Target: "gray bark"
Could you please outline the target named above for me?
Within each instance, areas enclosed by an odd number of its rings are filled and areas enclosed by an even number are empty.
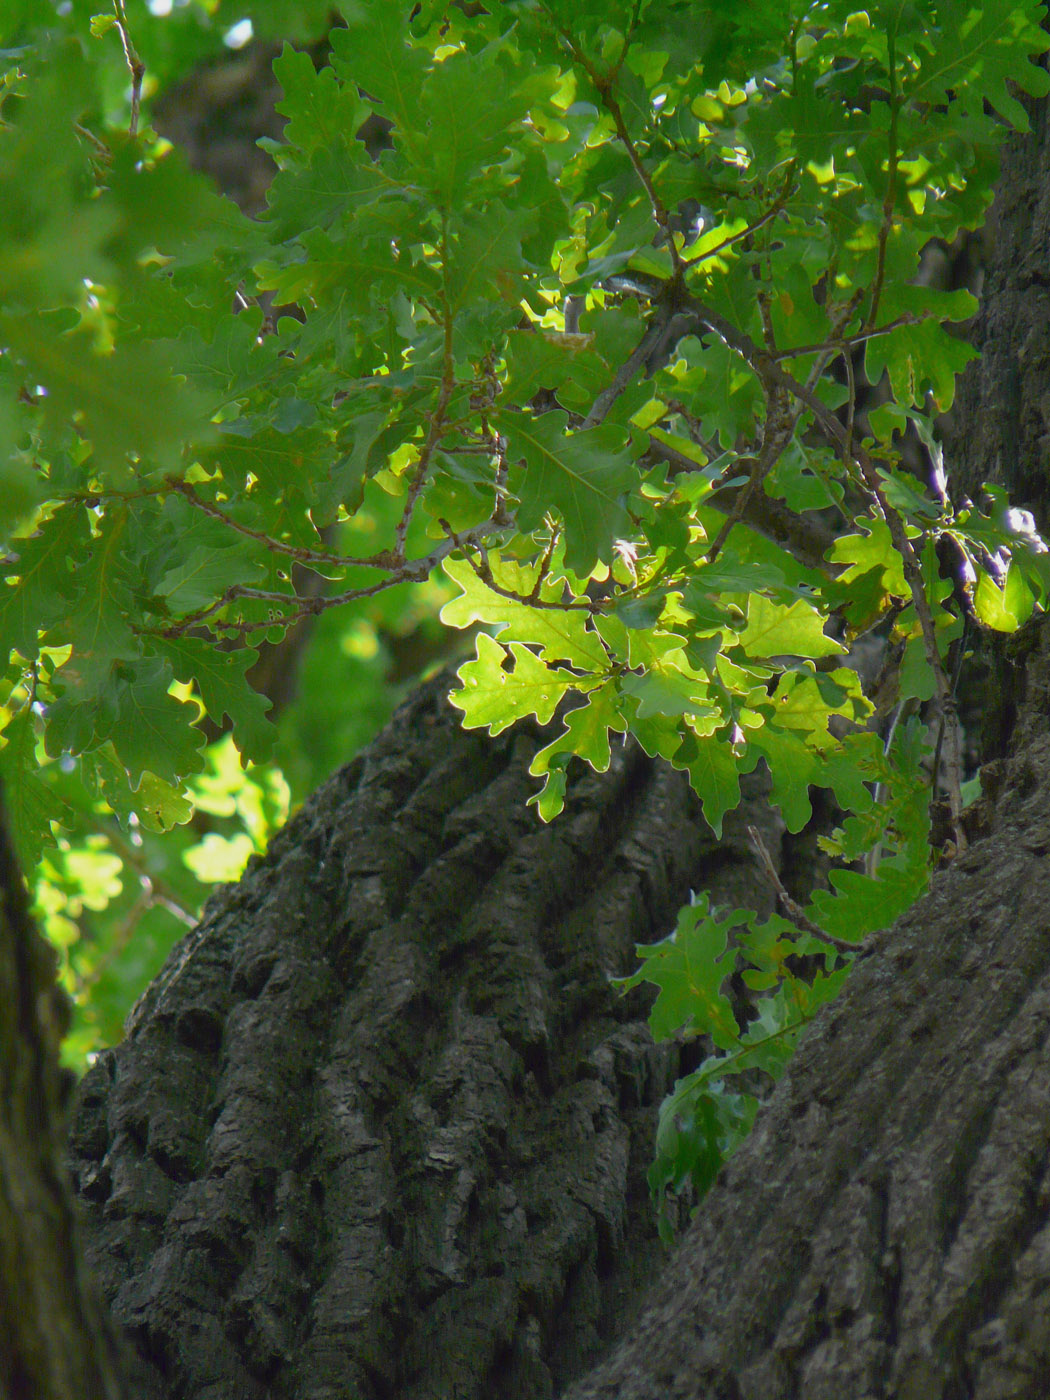
[[[944,425],[949,483],[955,501],[967,496],[979,503],[985,481],[1008,489],[1013,505],[1032,510],[1046,526],[1048,494],[1047,462],[1050,458],[1050,151],[1050,104],[1024,99],[1032,127],[1030,134],[1010,136],[1004,151],[1001,176],[983,240],[986,275],[981,304],[968,337],[982,354],[963,374],[956,404]]]
[[[997,811],[974,814],[995,827],[935,879],[930,893],[894,929],[869,940],[840,998],[815,1020],[754,1132],[725,1170],[628,1343],[565,1400],[715,1400],[882,1400],[1035,1400],[1050,1387],[1050,868],[1050,630],[1044,625],[1028,638],[1027,699],[1011,759],[989,776],[1003,784]]]
[[[89,1260],[150,1374],[144,1393],[180,1400],[499,1397],[540,1400],[580,1373],[615,1336],[662,1260],[643,1176],[651,1154],[655,1109],[677,1071],[677,1055],[650,1042],[640,995],[622,999],[607,979],[632,967],[635,941],[666,934],[691,884],[735,904],[758,884],[742,825],[757,820],[774,848],[783,828],[760,802],[747,804],[721,846],[705,828],[686,784],[630,747],[618,751],[609,773],[581,775],[562,818],[545,829],[528,808],[528,764],[541,736],[520,731],[494,742],[462,732],[437,683],[416,696],[366,754],[324,786],[241,882],[212,901],[201,926],[179,946],[130,1019],[128,1037],[85,1077],[72,1134],[72,1162],[90,1239]]]

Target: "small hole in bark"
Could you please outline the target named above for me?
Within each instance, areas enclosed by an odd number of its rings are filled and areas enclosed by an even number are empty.
[[[222,1018],[213,1010],[205,1007],[191,1007],[184,1011],[178,1018],[176,1025],[176,1035],[179,1042],[188,1048],[207,1054],[215,1054],[222,1042],[223,1028]]]

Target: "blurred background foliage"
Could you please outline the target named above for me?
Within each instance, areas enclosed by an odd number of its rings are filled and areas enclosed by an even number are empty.
[[[417,681],[470,647],[470,636],[443,628],[436,615],[453,590],[436,580],[424,586],[408,584],[320,615],[263,650],[251,679],[271,699],[279,736],[273,759],[262,766],[243,763],[231,736],[210,728],[205,770],[194,780],[172,831],[153,831],[133,813],[126,825],[82,779],[79,762],[67,756],[53,761],[37,746],[38,773],[54,841],[29,876],[39,922],[58,953],[62,983],[74,1003],[73,1027],[63,1046],[66,1063],[79,1073],[98,1049],[120,1040],[126,1015],[179,938],[196,923],[207,896],[218,883],[238,880],[252,852],[258,852],[311,791],[370,740]],[[141,125],[176,143],[249,213],[257,212],[273,165],[256,141],[279,135],[284,121],[273,109],[279,90],[269,68],[283,41],[319,46],[338,16],[323,0],[124,0],[128,28],[146,68]],[[0,94],[17,101],[18,62],[29,35],[45,27],[80,36],[99,75],[103,125],[127,130],[131,82],[118,30],[99,0],[6,0],[0,7]],[[330,548],[361,556],[375,551],[374,537],[392,526],[401,504],[377,491],[369,509],[333,529]],[[19,709],[25,696],[0,693],[0,731]]]

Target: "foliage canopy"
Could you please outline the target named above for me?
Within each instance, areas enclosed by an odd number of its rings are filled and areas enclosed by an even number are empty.
[[[196,804],[246,802],[261,837],[288,809],[278,781],[246,798],[235,755],[261,764],[275,743],[266,703],[245,680],[259,646],[303,618],[393,593],[444,579],[444,623],[477,632],[453,697],[466,725],[499,732],[528,714],[561,726],[534,761],[539,816],[557,817],[574,755],[602,770],[625,733],[687,773],[716,832],[740,798],[740,779],[764,762],[788,830],[807,824],[813,787],[828,788],[846,816],[826,847],[842,867],[793,919],[693,905],[636,974],[658,985],[654,1031],[710,1035],[714,1053],[665,1108],[653,1189],[708,1180],[753,1113],[754,1098],[724,1089],[730,1072],[778,1074],[798,1028],[842,981],[849,948],[916,898],[929,868],[929,761],[915,706],[936,700],[942,720],[944,781],[956,843],[963,800],[948,653],[967,610],[974,624],[1012,631],[1045,601],[1050,575],[1041,544],[995,490],[979,508],[948,500],[934,424],[973,350],[949,327],[973,314],[971,294],[927,285],[922,250],[981,226],[1006,128],[1027,126],[1015,88],[1044,95],[1042,8],[1027,1],[826,0],[511,0],[494,5],[346,3],[322,62],[287,42],[274,62],[286,124],[265,211],[247,217],[138,120],[138,77],[163,85],[220,46],[233,21],[250,18],[258,34],[317,38],[327,24],[327,3],[115,7],[113,16],[26,0],[3,18],[0,149],[0,526],[8,556],[0,604],[0,767],[24,859],[51,871],[40,898],[55,900],[57,851],[104,887],[145,838],[187,822]],[[899,657],[889,698],[866,695],[850,651],[868,633]],[[757,1018],[742,1017],[725,992],[734,969],[760,998]],[[233,747],[206,758],[201,716],[232,726]],[[926,481],[902,457],[918,440],[933,466]],[[111,822],[100,844],[84,833],[85,812]],[[963,582],[942,579],[938,548]]]

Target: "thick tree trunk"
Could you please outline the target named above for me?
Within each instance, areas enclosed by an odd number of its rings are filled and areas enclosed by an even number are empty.
[[[730,840],[716,845],[681,777],[621,748],[608,775],[586,773],[575,786],[565,815],[545,829],[527,807],[529,760],[541,738],[520,731],[495,742],[462,732],[438,682],[417,695],[367,753],[320,790],[240,884],[211,901],[202,926],[181,945],[132,1015],[128,1038],[86,1076],[72,1135],[73,1165],[91,1239],[90,1258],[119,1318],[153,1368],[153,1394],[183,1399],[550,1397],[623,1330],[627,1313],[662,1262],[643,1176],[651,1154],[655,1109],[677,1071],[676,1055],[650,1042],[641,999],[619,997],[607,978],[632,967],[635,940],[666,934],[691,884],[734,904],[757,883],[742,825],[758,820],[774,847],[783,828],[759,801],[736,815]]]
[[[1028,135],[1013,135],[1007,143],[996,198],[985,233],[986,281],[970,338],[982,354],[964,373],[956,405],[946,425],[946,462],[954,499],[967,495],[977,502],[986,481],[1008,490],[1013,505],[1033,511],[1045,527],[1050,521],[1050,389],[1050,103],[1025,100],[1033,128]]]
[[[0,1177],[0,1398],[15,1400],[124,1400],[123,1371],[114,1334],[81,1259],[71,1195],[62,1165],[65,1090],[56,1054],[69,1010],[55,982],[54,958],[31,922],[23,881],[0,807]]]
[[[1050,629],[1044,624],[1028,638],[1026,705],[1013,756],[997,778],[1004,782],[993,830],[935,879],[932,891],[891,931],[870,939],[839,999],[815,1022],[753,1134],[723,1173],[644,1316],[614,1358],[569,1394],[572,1400],[714,1400],[876,1400],[1035,1400],[1050,1393],[1050,864]]]

